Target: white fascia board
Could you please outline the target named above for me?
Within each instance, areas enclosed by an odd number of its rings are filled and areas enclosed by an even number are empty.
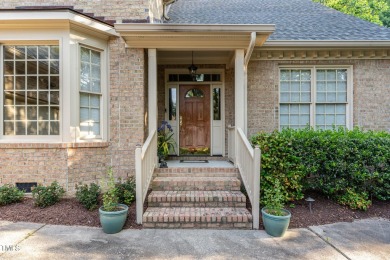
[[[244,24],[150,24],[128,23],[116,23],[114,25],[116,31],[120,33],[133,32],[157,32],[162,31],[177,32],[255,32],[269,34],[273,33],[275,30],[275,25],[269,24],[256,24],[252,25]]]
[[[0,24],[11,24],[14,22],[20,25],[24,22],[28,25],[37,22],[47,22],[50,28],[50,21],[61,21],[68,22],[105,34],[111,36],[118,36],[113,27],[88,17],[69,10],[29,10],[3,11],[0,10]]]
[[[337,40],[325,41],[317,40],[307,41],[293,40],[275,41],[271,40],[264,43],[263,47],[293,47],[297,48],[302,47],[300,48],[307,47],[390,47],[390,40],[387,41],[385,40],[368,41],[368,40],[361,41],[357,40]]]

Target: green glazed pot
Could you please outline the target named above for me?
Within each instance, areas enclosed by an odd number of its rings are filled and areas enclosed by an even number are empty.
[[[112,234],[117,233],[121,231],[125,223],[127,217],[128,211],[128,206],[123,204],[118,204],[118,206],[122,209],[118,211],[104,211],[102,206],[99,209],[100,221],[104,232],[108,234]]]
[[[269,214],[266,212],[266,208],[261,209],[262,214],[263,224],[264,224],[265,230],[269,235],[276,237],[282,237],[285,233],[288,227],[290,222],[291,214],[288,210],[283,209],[281,210],[287,214],[284,216],[277,216]]]

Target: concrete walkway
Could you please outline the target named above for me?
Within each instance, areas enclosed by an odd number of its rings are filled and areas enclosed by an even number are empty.
[[[139,230],[126,230],[114,235],[105,235],[100,228],[58,226],[29,223],[0,221],[0,259],[163,259],[324,259],[390,259],[390,221],[383,219],[369,219],[348,223],[341,223],[298,229],[290,229],[283,238],[274,238],[267,235],[264,231],[244,230],[156,230],[149,229]]]

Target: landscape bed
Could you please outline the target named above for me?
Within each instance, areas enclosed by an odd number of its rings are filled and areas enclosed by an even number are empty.
[[[30,222],[59,225],[66,225],[100,227],[99,215],[98,210],[88,211],[74,198],[65,198],[56,204],[45,208],[34,207],[32,198],[24,198],[22,202],[4,206],[0,206],[0,220],[19,222]],[[290,203],[296,206],[291,208],[286,204],[286,208],[290,210],[292,214],[290,228],[304,228],[313,225],[319,225],[340,222],[350,222],[357,219],[362,219],[375,217],[386,218],[390,218],[390,202],[374,200],[372,205],[367,211],[353,210],[345,206],[342,206],[320,194],[314,193],[308,193],[315,201],[312,206],[313,212],[310,213],[308,205],[304,199]],[[127,220],[123,229],[141,229],[142,225],[136,224],[136,203],[130,205]],[[262,224],[259,229],[263,229]]]

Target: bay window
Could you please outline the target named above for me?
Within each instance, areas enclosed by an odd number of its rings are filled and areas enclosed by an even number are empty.
[[[113,26],[71,10],[2,10],[0,17],[0,22],[5,24],[0,29],[0,144],[4,144],[57,143],[73,143],[104,142],[108,140],[108,77],[109,73],[108,62],[108,38],[118,36]]]
[[[60,134],[60,94],[59,65],[60,61],[59,56],[59,46],[53,45],[44,45],[40,46],[30,45],[4,45],[3,48],[3,114],[3,136],[9,136],[58,135]]]
[[[80,129],[81,137],[95,137],[100,136],[101,132],[101,94],[101,61],[100,52],[86,47],[80,47],[80,118]]]

